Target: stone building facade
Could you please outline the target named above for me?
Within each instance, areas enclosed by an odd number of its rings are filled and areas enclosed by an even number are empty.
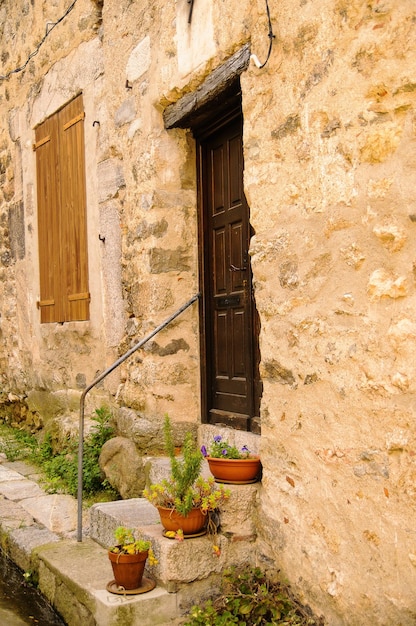
[[[76,433],[80,393],[96,376],[198,292],[201,297],[89,394],[88,409],[109,402],[119,417],[119,431],[145,443],[156,450],[160,425],[166,411],[175,423],[202,429],[206,423],[223,424],[237,438],[261,451],[263,466],[257,548],[259,556],[284,573],[304,601],[334,625],[408,625],[416,623],[416,491],[415,487],[416,311],[416,8],[412,0],[202,0],[136,1],[86,0],[43,2],[0,0],[1,58],[0,83],[0,338],[1,413],[14,423]],[[79,269],[78,256],[71,257],[72,230],[54,230],[48,200],[43,223],[39,216],[53,176],[56,198],[68,197],[64,168],[76,147],[85,162],[85,210],[84,249],[88,283],[67,301],[89,300],[81,320],[75,313],[42,321],[43,309],[57,304],[40,286],[49,275],[66,298],[67,284],[55,262],[56,249],[68,249],[69,275]],[[83,133],[67,147],[52,151],[52,132],[39,135],[81,94],[82,115],[63,122],[63,134],[76,123]],[[250,215],[216,223],[225,199],[229,210],[245,205]],[[227,387],[230,367],[235,368],[234,387]],[[71,202],[63,205],[64,217],[73,210]]]

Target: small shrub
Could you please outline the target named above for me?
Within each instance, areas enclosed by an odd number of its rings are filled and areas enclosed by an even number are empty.
[[[228,626],[234,624],[241,626],[323,626],[323,619],[313,617],[310,610],[300,605],[293,596],[288,586],[281,582],[274,582],[268,581],[264,573],[258,568],[247,567],[241,568],[231,568],[224,573],[221,591],[222,595],[214,600],[209,600],[201,606],[193,606],[188,621],[184,622],[184,626]]]

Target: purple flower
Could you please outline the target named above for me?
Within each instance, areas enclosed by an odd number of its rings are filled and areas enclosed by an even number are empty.
[[[223,438],[219,435],[218,435],[214,437],[214,441],[215,443],[219,443],[222,439]]]
[[[247,453],[251,452],[250,451],[246,445],[245,445],[241,448],[241,452]]]
[[[201,452],[204,457],[207,457],[208,455],[207,450],[204,444],[203,446],[202,444],[201,448]]]
[[[222,451],[222,455],[225,456],[227,456],[228,452],[227,449],[223,449]]]

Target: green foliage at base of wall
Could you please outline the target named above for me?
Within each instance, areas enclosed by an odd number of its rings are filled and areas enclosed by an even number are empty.
[[[49,493],[67,493],[76,497],[78,485],[78,443],[70,440],[64,448],[56,453],[53,448],[51,435],[47,433],[41,442],[33,435],[25,431],[4,427],[0,431],[0,451],[4,453],[8,460],[25,460],[39,467],[44,475],[44,486]],[[87,498],[106,491],[108,499],[116,499],[118,495],[105,480],[100,470],[98,460],[103,444],[115,434],[111,422],[111,412],[105,408],[95,410],[95,414],[92,418],[93,424],[90,434],[85,437],[83,459],[83,493]]]
[[[302,606],[295,598],[287,585],[282,582],[271,582],[259,568],[247,566],[242,568],[230,568],[224,572],[221,590],[221,595],[214,600],[209,600],[201,606],[194,606],[183,626],[229,626],[233,624],[241,626],[324,626],[323,618],[316,618],[308,608]]]

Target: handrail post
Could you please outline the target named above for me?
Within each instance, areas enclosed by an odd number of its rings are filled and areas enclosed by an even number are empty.
[[[82,509],[83,487],[83,462],[84,440],[84,421],[85,399],[87,393],[135,352],[169,324],[169,323],[175,319],[202,296],[200,291],[145,337],[137,343],[122,356],[104,371],[88,386],[84,390],[80,399],[79,428],[78,463],[78,480],[77,499],[78,503],[77,528],[77,541],[82,543]]]

